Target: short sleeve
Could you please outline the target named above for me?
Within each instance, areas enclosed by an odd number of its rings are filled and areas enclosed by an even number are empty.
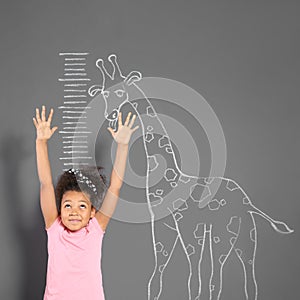
[[[96,228],[96,230],[100,232],[100,233],[104,235],[105,233],[105,231],[103,230],[95,217],[93,217],[90,221],[91,224],[89,224]]]
[[[49,228],[45,228],[45,229],[47,232],[48,233],[59,227],[60,227],[61,223],[61,218],[59,217],[57,217],[55,221],[53,223]]]

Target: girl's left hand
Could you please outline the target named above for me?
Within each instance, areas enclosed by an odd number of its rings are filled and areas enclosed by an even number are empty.
[[[110,132],[115,141],[119,144],[123,144],[127,145],[129,143],[131,135],[135,131],[140,127],[138,126],[137,126],[132,129],[132,127],[136,118],[136,114],[135,116],[134,114],[130,122],[131,113],[132,112],[129,112],[125,121],[124,126],[122,123],[122,114],[123,113],[119,112],[118,119],[118,129],[115,133],[112,128],[109,127],[107,128]]]

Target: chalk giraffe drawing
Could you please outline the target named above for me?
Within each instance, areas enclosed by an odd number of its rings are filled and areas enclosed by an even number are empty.
[[[123,75],[117,62],[116,55],[110,55],[108,59],[112,67],[111,75],[105,67],[102,59],[97,60],[96,65],[102,73],[103,80],[101,85],[94,85],[89,88],[89,93],[92,98],[101,93],[105,101],[105,116],[111,127],[116,128],[119,113],[122,106],[129,103],[140,119],[142,129],[144,146],[147,159],[146,196],[151,218],[152,235],[155,260],[154,270],[148,284],[148,300],[159,300],[162,290],[162,281],[163,275],[177,243],[182,246],[187,258],[190,271],[188,279],[188,300],[200,299],[202,284],[200,272],[205,243],[209,248],[211,271],[209,281],[208,292],[211,300],[220,299],[222,290],[222,277],[224,265],[230,254],[236,254],[242,265],[244,277],[244,290],[246,299],[253,300],[257,299],[257,285],[254,266],[257,243],[257,235],[254,214],[259,215],[269,222],[278,233],[289,233],[294,232],[285,223],[275,220],[254,206],[242,188],[233,180],[220,177],[197,177],[183,174],[178,167],[170,140],[166,131],[149,100],[136,83],[143,77],[139,71],[132,71],[127,76]],[[172,201],[164,201],[170,193],[173,197]],[[156,218],[162,212],[166,212],[164,218]],[[137,103],[136,91],[141,96]],[[157,178],[161,178],[160,182],[156,182]],[[164,165],[161,163],[163,154]],[[167,230],[167,235],[163,234]]]

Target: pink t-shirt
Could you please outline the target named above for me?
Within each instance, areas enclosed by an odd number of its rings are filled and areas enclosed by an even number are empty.
[[[59,216],[54,223],[47,229],[48,239],[48,256],[47,279],[44,300],[81,300],[85,299],[92,300],[104,300],[104,293],[102,284],[101,263],[101,256],[102,240],[105,232],[101,228],[96,219],[92,218],[87,226],[77,231],[73,232],[67,229],[62,223]]]

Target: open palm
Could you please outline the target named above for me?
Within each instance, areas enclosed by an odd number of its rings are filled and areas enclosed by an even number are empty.
[[[118,119],[118,129],[115,133],[112,128],[106,128],[109,130],[113,137],[115,141],[119,144],[128,144],[131,136],[133,132],[137,130],[140,127],[138,126],[137,126],[132,129],[132,127],[136,118],[136,115],[133,115],[133,116],[130,121],[131,114],[131,112],[129,112],[123,126],[122,121],[122,114],[123,113],[119,112]]]
[[[58,127],[56,126],[51,129],[51,124],[53,113],[53,109],[51,109],[47,120],[46,117],[46,110],[45,106],[42,106],[42,109],[41,116],[38,108],[36,108],[36,116],[37,117],[33,118],[33,122],[36,128],[37,132],[37,139],[40,140],[46,140],[50,139],[53,134],[57,129]]]

